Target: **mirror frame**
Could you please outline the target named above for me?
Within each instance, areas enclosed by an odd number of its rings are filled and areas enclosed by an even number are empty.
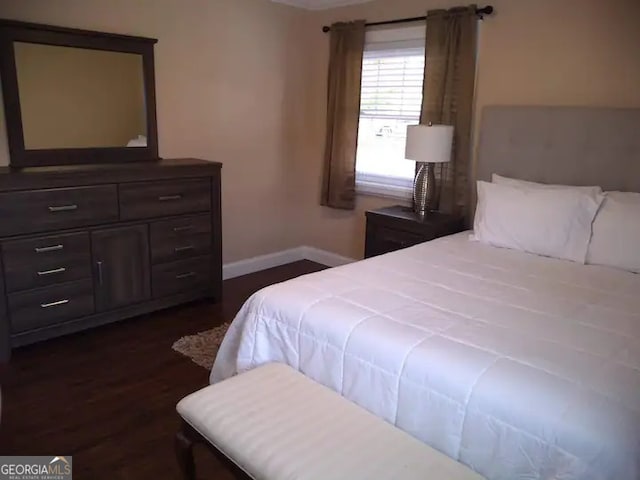
[[[28,167],[104,163],[113,163],[158,160],[158,150],[154,61],[154,49],[155,39],[59,27],[0,19],[0,74],[3,96],[11,167]],[[129,53],[142,54],[147,128],[147,147],[101,147],[89,148],[25,149],[13,42],[21,42]]]

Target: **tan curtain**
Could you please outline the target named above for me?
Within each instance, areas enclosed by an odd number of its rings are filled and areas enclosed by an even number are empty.
[[[365,20],[346,23],[337,23],[331,26],[329,75],[328,82],[327,125],[324,164],[324,172],[321,205],[344,209],[353,209],[355,205],[355,168],[360,102],[362,64],[365,40]]]
[[[440,189],[440,211],[469,216],[471,155],[471,134],[476,63],[477,21],[476,5],[454,9],[429,11],[427,15],[425,75],[421,123],[445,124],[454,126],[454,144],[451,163],[436,165],[436,172]]]

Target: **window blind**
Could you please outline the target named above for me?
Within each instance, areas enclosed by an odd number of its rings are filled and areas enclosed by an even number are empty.
[[[361,109],[361,118],[385,118],[410,121],[419,119],[421,110],[424,69],[424,46],[419,46],[414,42],[384,42],[369,44],[364,52],[362,78]]]

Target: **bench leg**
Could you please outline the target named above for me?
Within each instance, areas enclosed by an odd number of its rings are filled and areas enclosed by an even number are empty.
[[[195,466],[193,454],[193,441],[186,435],[184,431],[180,431],[176,434],[175,441],[175,451],[178,463],[183,476],[184,480],[196,480],[195,471]]]
[[[222,452],[215,447],[205,438],[189,425],[187,422],[183,421],[180,431],[176,434],[175,441],[175,450],[178,463],[184,480],[196,480],[195,471],[195,466],[193,454],[193,448],[195,444],[201,444],[208,448],[217,458],[223,467],[224,465],[237,480],[251,480],[252,477],[248,475]]]

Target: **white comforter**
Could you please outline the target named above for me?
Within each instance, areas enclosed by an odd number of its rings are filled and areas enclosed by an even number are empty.
[[[486,246],[468,240],[468,234],[459,234],[365,261],[312,274],[266,288],[250,298],[236,317],[221,347],[210,377],[212,383],[268,362],[285,362],[490,479],[589,479],[640,480],[640,275],[599,267],[587,266]]]

